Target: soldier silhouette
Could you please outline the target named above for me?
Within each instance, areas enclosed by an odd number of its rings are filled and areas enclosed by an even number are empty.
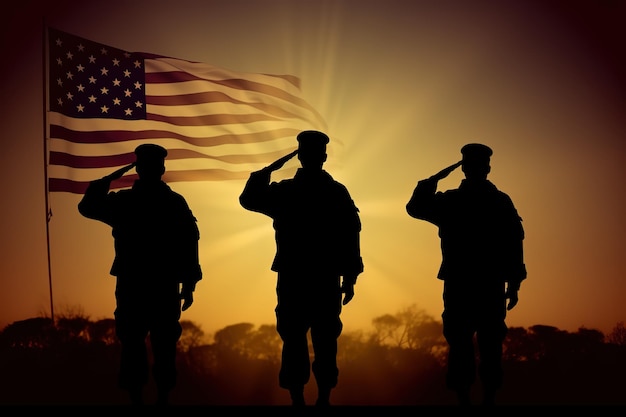
[[[502,386],[503,373],[501,363],[503,342],[508,329],[505,322],[506,315],[518,302],[518,292],[521,283],[526,277],[526,269],[523,258],[523,246],[524,232],[520,217],[509,196],[495,187],[488,179],[492,149],[482,144],[472,143],[461,147],[462,160],[446,168],[427,179],[419,181],[406,207],[407,213],[414,218],[427,221],[438,227],[441,244],[442,261],[437,277],[444,281],[443,297],[444,309],[442,314],[443,332],[449,346],[446,382],[449,389],[455,390],[460,405],[470,405],[470,389],[476,378],[474,339],[475,335],[478,349],[478,370],[483,392],[482,405],[494,405],[496,393]],[[465,175],[458,189],[436,192],[438,181],[446,177],[460,165]]]
[[[278,332],[282,340],[282,360],[279,376],[279,387],[289,390],[293,406],[305,405],[304,386],[309,380],[312,367],[318,390],[316,406],[330,405],[330,393],[338,383],[337,342],[343,326],[340,316],[343,307],[353,299],[355,281],[364,268],[360,252],[360,234],[361,226],[358,210],[345,186],[335,180],[322,167],[327,158],[326,149],[329,137],[321,132],[308,130],[297,134],[298,149],[264,168],[251,174],[240,197],[240,203],[245,209],[261,213],[272,218],[275,231],[276,252],[271,269],[277,273],[277,304],[275,309]],[[271,173],[297,154],[301,165],[293,178],[270,183]],[[308,336],[309,330],[314,354],[313,363],[309,363]]]
[[[119,387],[128,391],[132,404],[143,404],[143,390],[148,381],[150,369],[147,348],[147,339],[149,335],[153,359],[152,372],[157,388],[157,404],[167,404],[169,395],[176,383],[176,347],[182,332],[180,323],[181,311],[187,310],[194,302],[193,293],[197,283],[202,277],[198,256],[199,233],[196,221],[184,197],[172,190],[161,178],[165,171],[166,148],[153,144],[142,144],[135,149],[136,162],[120,169],[109,175],[91,182],[78,206],[79,212],[85,217],[103,222],[112,227],[114,241],[115,257],[110,273],[116,277],[116,308],[114,313],[117,336],[121,345]],[[111,181],[119,178],[134,166],[139,177],[130,189],[109,192]]]

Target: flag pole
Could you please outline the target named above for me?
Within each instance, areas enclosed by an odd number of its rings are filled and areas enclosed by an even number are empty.
[[[47,139],[48,135],[47,122],[48,85],[47,63],[48,41],[47,26],[44,16],[42,37],[43,39],[42,52],[43,58],[42,62],[43,72],[43,133],[44,178],[46,229],[48,279],[49,285],[50,311],[52,323],[55,324],[52,279],[50,244],[50,233],[49,224],[52,216],[52,212],[49,203],[48,170],[48,154]]]

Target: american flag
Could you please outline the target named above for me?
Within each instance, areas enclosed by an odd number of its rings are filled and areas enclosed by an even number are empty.
[[[49,27],[46,58],[48,73],[48,107],[46,115],[48,161],[47,170],[49,191],[82,194],[88,183],[134,161],[134,149],[141,143],[157,143],[167,149],[166,172],[163,178],[165,182],[244,179],[253,171],[295,149],[295,137],[300,131],[310,129],[325,130],[325,122],[318,112],[302,98],[298,78],[290,75],[274,75],[237,72],[207,64],[142,52],[133,53],[78,37]],[[111,189],[129,187],[137,177],[133,170],[127,175],[112,183]]]

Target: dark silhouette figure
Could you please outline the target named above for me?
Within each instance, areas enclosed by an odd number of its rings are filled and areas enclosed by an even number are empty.
[[[78,206],[80,213],[87,218],[98,220],[112,227],[115,251],[115,257],[110,273],[116,277],[116,308],[114,313],[116,334],[121,344],[121,358],[119,378],[120,389],[128,390],[133,404],[143,404],[143,389],[149,378],[149,363],[146,340],[149,334],[153,357],[152,373],[157,386],[157,404],[167,404],[169,394],[176,384],[176,347],[182,332],[180,321],[182,300],[182,312],[193,304],[193,292],[202,275],[198,257],[199,232],[195,218],[183,197],[172,190],[161,178],[165,171],[164,159],[167,155],[167,150],[155,144],[144,144],[135,148],[136,162],[100,179],[91,182]],[[116,179],[135,166],[138,176],[131,189],[109,192],[111,181]]]
[[[271,269],[277,272],[277,303],[276,310],[277,330],[283,342],[279,386],[290,391],[292,405],[305,405],[303,390],[310,377],[311,367],[317,384],[318,394],[316,405],[330,405],[330,395],[338,380],[337,353],[337,340],[341,333],[343,325],[340,319],[341,308],[353,299],[355,281],[364,268],[360,252],[360,236],[361,224],[358,211],[346,187],[332,178],[322,167],[327,158],[326,149],[329,138],[324,133],[316,131],[303,131],[297,137],[299,144],[298,149],[264,168],[251,174],[240,197],[240,203],[246,209],[264,214],[272,218],[276,242],[276,252]],[[270,183],[271,173],[297,154],[302,166],[292,178]],[[314,361],[310,365],[307,336],[310,329]]]
[[[438,227],[441,243],[442,261],[437,277],[444,281],[443,298],[444,304],[443,319],[443,332],[449,346],[448,365],[446,382],[449,389],[456,391],[460,405],[470,405],[470,390],[476,376],[474,341],[475,334],[479,357],[478,371],[483,391],[483,405],[494,404],[496,392],[502,386],[502,345],[508,329],[505,323],[506,313],[517,304],[520,284],[526,277],[526,269],[523,258],[523,246],[524,232],[520,217],[510,197],[489,181],[491,149],[485,145],[472,143],[461,148],[462,160],[444,169],[430,178],[419,181],[406,207],[408,214],[412,217],[430,222]],[[460,165],[465,175],[458,189],[437,192],[437,183]]]

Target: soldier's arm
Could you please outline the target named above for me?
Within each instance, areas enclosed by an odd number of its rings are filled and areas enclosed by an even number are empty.
[[[406,210],[410,217],[424,220],[428,219],[428,215],[431,203],[437,188],[437,180],[433,180],[432,178],[427,178],[429,179],[420,180],[414,190],[409,200],[406,205]]]
[[[185,220],[184,223],[186,231],[180,245],[184,245],[183,260],[182,258],[183,266],[181,270],[181,292],[180,296],[183,301],[182,311],[186,310],[194,303],[194,293],[197,284],[203,277],[203,275],[199,259],[199,246],[200,232],[198,227],[197,220],[190,208],[186,200],[180,195],[181,215]]]
[[[135,166],[135,162],[130,164],[119,169],[99,179],[90,182],[81,200],[78,205],[79,212],[85,217],[107,222],[106,216],[108,212],[106,205],[108,192],[112,181],[121,178],[124,174]]]
[[[81,200],[78,205],[78,209],[81,215],[88,218],[98,220],[105,221],[106,210],[106,201],[111,181],[104,178],[90,182]]]
[[[519,298],[518,294],[522,281],[527,278],[527,272],[524,257],[523,243],[525,236],[522,220],[509,196],[506,196],[507,202],[510,208],[512,230],[510,238],[512,243],[511,248],[511,271],[507,281],[506,299],[508,299],[507,310],[510,310],[518,304]]]
[[[348,304],[353,298],[355,293],[354,289],[358,276],[363,272],[364,267],[360,249],[360,242],[361,222],[359,214],[359,210],[346,188],[342,187],[345,193],[346,203],[346,215],[343,224],[345,228],[345,256],[343,268],[342,283],[341,289],[344,294],[343,301],[343,305]]]
[[[437,190],[438,181],[448,176],[453,171],[461,165],[461,160],[447,167],[430,177],[419,181],[405,207],[408,214],[414,218],[436,223],[434,209],[435,197]]]
[[[266,196],[270,186],[271,170],[264,169],[251,173],[246,183],[244,189],[239,197],[239,201],[242,207],[248,210],[267,214],[267,200]]]
[[[269,216],[267,204],[266,193],[268,192],[271,179],[271,173],[279,169],[288,161],[298,154],[298,149],[297,149],[280,158],[269,165],[258,171],[252,172],[239,198],[240,203],[244,208],[248,210],[260,212]]]

